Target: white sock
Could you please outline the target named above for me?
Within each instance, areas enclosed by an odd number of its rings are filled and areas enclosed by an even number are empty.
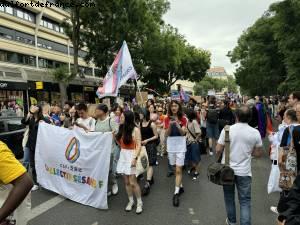
[[[133,203],[134,201],[134,200],[133,196],[128,196],[129,202]]]
[[[137,202],[138,204],[142,204],[142,198],[140,196],[138,199],[137,197]]]
[[[177,187],[176,185],[175,190],[175,194],[174,192],[175,196],[177,194],[179,194],[180,187]]]
[[[183,188],[183,184],[182,185],[181,183],[180,188]]]

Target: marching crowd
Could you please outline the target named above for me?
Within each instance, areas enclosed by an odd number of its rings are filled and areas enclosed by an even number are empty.
[[[201,155],[208,154],[224,164],[225,160],[224,148],[226,144],[225,131],[224,127],[230,126],[229,132],[230,142],[230,167],[234,170],[235,179],[233,185],[223,185],[224,196],[227,215],[226,224],[232,225],[237,223],[235,201],[235,187],[237,188],[240,206],[240,225],[251,225],[251,158],[262,156],[262,139],[268,136],[271,143],[271,156],[272,164],[282,166],[285,162],[291,145],[296,151],[297,173],[300,167],[300,92],[294,92],[288,98],[270,97],[259,97],[251,98],[246,96],[241,99],[232,99],[227,97],[222,101],[210,96],[197,103],[191,99],[188,103],[184,104],[176,100],[164,101],[156,101],[150,98],[144,106],[127,104],[123,106],[114,103],[111,108],[102,103],[98,105],[75,104],[68,101],[62,108],[57,105],[51,106],[46,103],[30,107],[29,113],[23,118],[22,123],[27,126],[23,141],[24,153],[23,166],[31,171],[33,183],[21,165],[14,159],[12,154],[4,143],[0,141],[0,181],[6,184],[11,183],[15,186],[9,198],[0,209],[0,224],[20,203],[32,186],[32,191],[39,189],[36,177],[35,162],[35,150],[39,123],[43,122],[70,129],[76,126],[81,128],[88,132],[112,132],[114,137],[111,152],[111,160],[108,195],[116,195],[119,189],[117,176],[123,175],[125,187],[128,197],[128,201],[125,210],[132,211],[135,205],[134,196],[136,200],[136,213],[140,214],[143,210],[143,204],[142,197],[149,195],[155,178],[154,167],[158,165],[158,157],[168,156],[168,177],[175,176],[175,184],[172,202],[174,207],[178,207],[180,203],[180,197],[184,192],[184,187],[182,182],[183,170],[187,171],[193,181],[199,178]],[[300,224],[300,179],[295,172],[293,177],[287,177],[296,181],[281,191],[278,207],[270,207],[278,215],[279,224],[291,225]],[[137,161],[144,149],[146,152],[149,165],[144,174],[137,174]],[[172,140],[184,140],[185,151],[173,151],[176,147]],[[272,120],[280,123],[278,132],[273,132]]]

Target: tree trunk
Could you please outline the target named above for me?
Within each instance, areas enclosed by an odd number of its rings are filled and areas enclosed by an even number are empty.
[[[59,86],[61,98],[61,106],[63,107],[65,103],[68,99],[67,93],[67,89],[68,85],[67,84],[63,82],[59,82]]]

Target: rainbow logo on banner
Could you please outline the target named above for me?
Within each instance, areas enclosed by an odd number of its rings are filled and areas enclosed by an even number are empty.
[[[80,145],[79,140],[74,137],[70,140],[70,141],[66,149],[65,154],[66,159],[71,163],[75,163],[78,159],[80,156]]]

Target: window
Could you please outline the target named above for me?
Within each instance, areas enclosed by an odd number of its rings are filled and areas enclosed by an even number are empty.
[[[40,20],[40,26],[44,26],[44,21],[42,20]]]
[[[48,23],[48,27],[49,29],[53,29],[53,24],[49,22]]]
[[[6,6],[5,9],[6,13],[13,15],[13,8],[11,7]]]
[[[54,25],[54,29],[56,32],[60,32],[60,27],[56,25]]]
[[[23,11],[19,10],[17,10],[17,17],[24,19],[22,18],[24,18],[24,14]]]
[[[0,6],[0,11],[4,12],[4,6]]]
[[[64,33],[64,28],[62,27],[60,27],[60,33]]]

